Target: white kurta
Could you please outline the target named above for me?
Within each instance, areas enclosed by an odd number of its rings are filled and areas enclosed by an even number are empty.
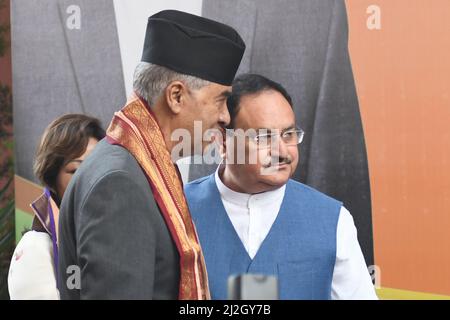
[[[59,294],[56,283],[55,272],[53,261],[53,250],[52,241],[49,235],[45,232],[29,231],[23,235],[16,247],[11,262],[8,277],[8,289],[11,300],[55,300],[59,299]]]
[[[284,197],[286,185],[276,190],[253,195],[235,192],[223,184],[216,169],[215,180],[225,209],[237,233],[250,257],[253,259],[276,219]],[[336,241],[336,260],[333,274],[331,298],[335,300],[346,299],[378,299],[357,238],[357,231],[352,216],[345,207],[341,207],[337,228]]]

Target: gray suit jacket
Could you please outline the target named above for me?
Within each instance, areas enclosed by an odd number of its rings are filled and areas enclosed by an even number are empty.
[[[154,199],[147,179],[133,156],[123,147],[111,145],[102,140],[79,168],[67,188],[61,206],[59,222],[59,287],[62,299],[177,299],[179,282],[179,255],[164,220]],[[79,266],[81,289],[71,289],[77,280],[72,277],[75,273],[69,266]]]
[[[293,178],[317,189],[343,202],[353,215],[358,231],[358,238],[361,245],[368,265],[373,264],[373,249],[370,184],[364,135],[348,49],[348,28],[345,4],[344,0],[285,0],[281,1],[265,0],[209,0],[203,2],[203,16],[234,26],[244,40],[247,47],[238,73],[249,72],[262,74],[282,84],[292,96],[298,124],[305,130],[305,138],[300,147],[300,163]],[[190,170],[190,181],[210,173],[215,167],[193,165]]]
[[[37,144],[46,126],[60,115],[68,113],[85,113],[99,118],[104,126],[108,125],[114,112],[122,107],[126,101],[126,97],[113,0],[42,0],[38,1],[16,0],[11,2],[12,26],[12,46],[14,121],[15,155],[16,173],[27,179],[36,181],[32,172],[32,162]],[[81,29],[70,29],[72,11],[67,12],[73,4],[80,8]]]

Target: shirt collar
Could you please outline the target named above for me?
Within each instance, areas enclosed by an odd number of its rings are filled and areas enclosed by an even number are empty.
[[[224,200],[240,206],[248,207],[250,200],[256,200],[258,204],[264,205],[278,201],[279,201],[284,197],[286,186],[286,184],[279,188],[274,190],[260,193],[256,194],[252,194],[236,192],[225,185],[222,181],[219,175],[219,169],[223,166],[219,165],[215,173],[215,181],[218,189],[221,196]]]

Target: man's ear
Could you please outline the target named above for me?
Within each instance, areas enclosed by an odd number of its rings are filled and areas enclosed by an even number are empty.
[[[180,81],[174,81],[169,84],[165,90],[165,96],[168,106],[172,113],[179,114],[184,104],[188,94],[188,89],[184,83]]]

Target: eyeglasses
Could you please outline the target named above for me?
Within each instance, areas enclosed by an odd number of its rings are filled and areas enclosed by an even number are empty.
[[[288,146],[292,146],[300,144],[303,140],[304,135],[304,131],[298,127],[294,129],[289,129],[285,131],[280,132],[276,132],[265,133],[259,134],[253,137],[253,141],[257,146],[260,149],[266,148],[270,148],[279,136],[283,142]]]

